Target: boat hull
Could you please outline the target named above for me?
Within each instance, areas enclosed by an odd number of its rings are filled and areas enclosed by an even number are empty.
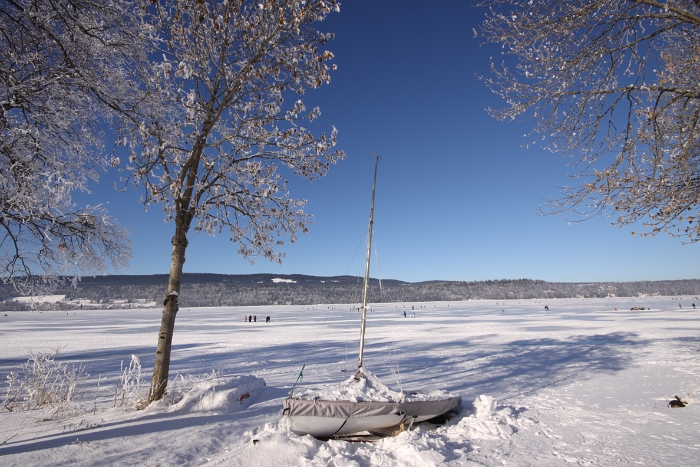
[[[363,432],[376,432],[405,423],[424,421],[441,415],[461,405],[461,396],[454,396],[437,400],[398,402],[367,402],[333,401],[310,399],[297,399],[289,398],[284,401],[284,415],[289,418],[291,430],[295,433],[301,435],[307,434],[319,438],[326,438]]]

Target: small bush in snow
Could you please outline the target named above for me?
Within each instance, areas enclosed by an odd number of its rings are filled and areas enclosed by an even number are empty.
[[[85,373],[82,365],[77,366],[55,361],[59,348],[48,352],[30,353],[28,360],[23,365],[23,376],[13,372],[6,377],[8,386],[4,397],[2,409],[8,411],[15,411],[39,409],[45,409],[49,415],[48,418],[69,416],[82,410],[79,402],[82,398],[82,394],[77,391],[79,385],[85,381],[89,375]]]
[[[142,379],[140,359],[136,355],[132,355],[129,366],[125,368],[122,361],[120,372],[114,391],[113,407],[124,407],[128,409],[143,409],[147,394],[146,392],[147,388]]]

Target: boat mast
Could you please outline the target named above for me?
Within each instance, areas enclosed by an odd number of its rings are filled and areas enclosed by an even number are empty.
[[[376,181],[378,162],[380,158],[376,153],[372,153],[376,159],[373,184],[371,208],[370,212],[366,264],[363,291],[363,300],[361,320],[361,328],[360,343],[358,363],[358,371],[356,375],[356,379],[362,374],[363,361],[364,343],[366,323],[366,319],[368,299],[368,291],[370,268],[371,249],[373,228],[373,219],[376,185]]]

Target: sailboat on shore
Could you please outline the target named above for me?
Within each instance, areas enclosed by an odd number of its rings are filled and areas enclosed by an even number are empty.
[[[368,301],[368,292],[377,170],[380,157],[374,154],[376,158],[370,215],[361,318],[360,344],[358,360],[358,368],[354,376],[345,381],[335,388],[311,395],[304,394],[296,396],[292,394],[284,400],[284,414],[289,420],[291,429],[294,433],[302,435],[308,434],[320,439],[364,433],[385,435],[402,431],[415,423],[435,418],[461,405],[461,396],[448,394],[443,391],[435,391],[428,393],[392,391],[364,367],[363,359]]]

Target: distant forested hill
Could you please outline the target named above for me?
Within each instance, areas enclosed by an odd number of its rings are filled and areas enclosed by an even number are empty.
[[[408,302],[480,299],[500,300],[622,296],[659,295],[669,296],[682,295],[700,295],[700,280],[579,283],[559,283],[528,279],[463,282],[449,281],[435,281],[411,283],[394,280],[383,280],[380,285],[378,280],[372,279],[370,283],[370,302]],[[199,274],[185,273],[180,298],[180,307],[215,306],[245,306],[282,304],[299,305],[361,302],[362,279],[355,276],[320,277],[301,275],[284,275],[262,274],[240,275]],[[63,308],[74,308],[80,305],[97,308],[125,306],[158,306],[164,298],[168,275],[115,275],[83,278],[76,289],[68,285],[55,293],[67,295],[65,299],[54,304],[41,304],[40,307]],[[13,290],[8,286],[0,286],[0,310],[30,309],[31,305],[9,301],[13,296]]]

